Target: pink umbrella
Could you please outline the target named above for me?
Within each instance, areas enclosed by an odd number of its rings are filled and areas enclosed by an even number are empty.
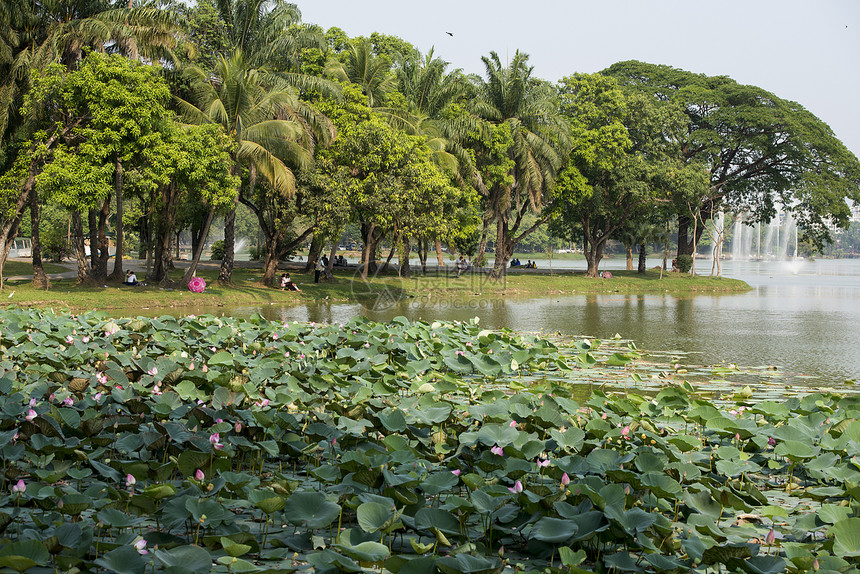
[[[189,290],[195,293],[202,293],[206,287],[206,283],[204,279],[200,277],[194,277],[189,281],[188,286]]]

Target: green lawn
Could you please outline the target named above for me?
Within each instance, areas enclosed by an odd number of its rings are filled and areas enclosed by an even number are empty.
[[[33,271],[32,264],[28,262],[12,261],[7,261],[3,269],[3,277],[9,277],[23,275],[32,275]],[[68,268],[52,263],[44,263],[43,267],[46,273],[60,273],[68,271],[70,270]]]
[[[74,280],[54,280],[48,290],[35,290],[29,281],[8,281],[0,304],[65,309],[76,311],[95,309],[125,310],[134,313],[142,309],[211,308],[247,305],[294,304],[315,300],[352,301],[375,297],[382,292],[394,297],[446,296],[461,299],[478,296],[521,297],[568,294],[613,293],[669,293],[675,295],[742,292],[749,289],[748,284],[735,279],[687,276],[674,273],[660,275],[658,271],[653,270],[641,275],[635,272],[621,271],[613,272],[613,279],[588,279],[578,272],[552,275],[520,272],[510,274],[503,281],[494,281],[485,275],[470,274],[458,279],[454,273],[442,275],[415,275],[407,279],[389,273],[363,282],[353,270],[335,272],[336,282],[314,284],[312,274],[290,272],[302,292],[286,292],[260,285],[261,269],[236,269],[232,286],[221,285],[216,282],[217,269],[198,273],[209,283],[204,294],[194,294],[179,285],[127,287],[117,285],[101,286],[77,286]],[[181,277],[181,271],[171,275],[177,282]]]

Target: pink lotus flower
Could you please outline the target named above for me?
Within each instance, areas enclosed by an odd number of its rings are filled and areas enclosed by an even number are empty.
[[[202,372],[205,373],[209,372],[208,371],[208,366],[204,364],[202,368]]]
[[[278,340],[279,337],[277,333],[273,333],[272,335],[272,339],[274,340]]]
[[[158,371],[156,367],[153,367],[153,368],[145,372],[148,374],[152,376],[156,376],[158,373]]]
[[[562,475],[561,479],[561,483],[564,487],[570,484],[570,479],[569,475],[566,472]]]
[[[29,406],[31,407],[35,407],[38,404],[36,399],[35,398],[31,398],[29,402]]]
[[[523,486],[521,482],[522,481],[517,480],[515,483],[514,487],[510,487],[508,488],[511,493],[518,494],[523,492]]]
[[[16,484],[12,486],[12,490],[11,488],[13,494],[20,494],[26,491],[26,486],[23,480],[19,478],[19,480]]]
[[[220,437],[219,433],[214,433],[210,436],[209,440],[212,446],[215,450],[219,450],[223,449],[224,445],[220,441]]]
[[[510,427],[515,427],[517,426],[517,422],[514,420],[512,420],[509,424]]]
[[[256,407],[264,407],[268,406],[270,402],[269,399],[263,399],[260,401],[255,402]]]
[[[134,476],[132,474],[128,473],[126,476],[126,486],[128,487],[132,487],[136,484],[136,480]]]
[[[490,449],[492,453],[501,456],[505,453],[503,448],[498,446],[499,445],[496,445]]]
[[[71,406],[74,404],[74,400],[70,397],[68,397],[64,399],[63,403],[67,406]]]
[[[197,469],[195,473],[194,478],[199,481],[203,481],[205,479],[205,475],[201,469]]]
[[[765,538],[765,543],[769,545],[773,545],[775,540],[775,532],[772,528],[768,533]]]
[[[550,462],[548,459],[540,459],[537,461],[537,465],[539,468],[543,468],[549,466]]]
[[[203,293],[206,287],[206,283],[204,279],[200,277],[193,277],[188,284],[188,288],[191,292],[198,293]]]
[[[73,344],[74,340],[74,338],[70,336],[67,336],[65,339],[67,344]]]
[[[98,383],[103,385],[107,385],[107,377],[103,373],[99,372],[96,373],[96,378]]]
[[[622,428],[621,433],[622,436],[626,436],[629,435],[630,430],[630,426],[626,426]]]
[[[237,433],[241,432],[242,428],[242,423],[238,422],[236,422],[234,426],[234,429],[236,433]]]
[[[134,543],[133,545],[137,552],[142,555],[146,555],[149,553],[146,549],[147,544],[146,540],[141,538],[141,539]]]
[[[103,394],[102,392],[98,392],[94,397],[94,399],[96,402],[100,402],[101,398],[102,398]]]
[[[192,361],[189,366],[189,370],[193,370],[192,371],[195,369],[195,365]]]
[[[451,473],[455,476],[459,477],[461,473],[461,470],[460,469],[456,469],[451,471]]]
[[[24,418],[28,421],[31,421],[35,419],[38,415],[35,410],[31,409],[29,409],[27,414]]]
[[[769,437],[768,440],[768,445],[771,446],[772,446],[776,445],[776,441],[774,437]]]

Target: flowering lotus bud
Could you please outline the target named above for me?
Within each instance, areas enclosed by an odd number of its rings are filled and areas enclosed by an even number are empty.
[[[132,487],[136,484],[136,480],[134,476],[130,473],[126,475],[126,486],[131,487]]]
[[[523,491],[523,486],[521,482],[522,481],[517,480],[515,483],[514,487],[509,487],[509,491],[512,493],[516,494],[524,492]]]
[[[33,421],[38,415],[35,410],[31,409],[29,409],[27,415],[25,416],[25,420],[29,421]]]
[[[491,448],[491,452],[494,454],[501,456],[505,453],[504,452],[503,448],[498,446],[499,445],[495,445],[495,446]]]
[[[775,539],[775,532],[772,528],[766,536],[765,539],[766,544],[771,545],[774,543]]]
[[[204,481],[205,476],[201,469],[197,469],[194,476],[196,480],[200,481]]]
[[[570,479],[569,475],[566,472],[562,475],[561,479],[561,483],[564,487],[570,484]]]
[[[147,543],[146,540],[141,538],[141,539],[134,543],[134,547],[139,554],[144,555],[148,554],[146,547]]]
[[[814,571],[818,571],[820,568],[819,562],[817,557],[814,559],[813,566],[812,566]]]
[[[25,492],[26,488],[26,486],[23,480],[19,478],[19,480],[16,484],[12,486],[12,492],[16,494],[19,494]]]

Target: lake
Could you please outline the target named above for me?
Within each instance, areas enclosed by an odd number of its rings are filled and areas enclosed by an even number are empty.
[[[860,260],[817,260],[790,262],[725,261],[722,265],[722,276],[743,279],[754,289],[742,294],[685,296],[612,294],[551,296],[530,298],[425,301],[421,300],[392,301],[374,309],[358,303],[315,303],[290,307],[238,308],[226,313],[240,315],[260,312],[269,319],[291,321],[342,322],[358,314],[383,322],[401,314],[410,319],[467,320],[477,316],[485,327],[545,332],[605,339],[617,335],[634,341],[639,348],[676,356],[685,365],[737,364],[749,367],[774,366],[789,380],[812,386],[840,386],[847,381],[860,378]],[[624,259],[611,259],[601,265],[601,269],[624,269]],[[584,270],[584,261],[555,261],[554,268],[562,266]],[[711,274],[711,261],[697,260],[699,274]],[[538,260],[538,266],[546,270],[549,262]],[[649,268],[659,264],[657,259],[647,261]]]

